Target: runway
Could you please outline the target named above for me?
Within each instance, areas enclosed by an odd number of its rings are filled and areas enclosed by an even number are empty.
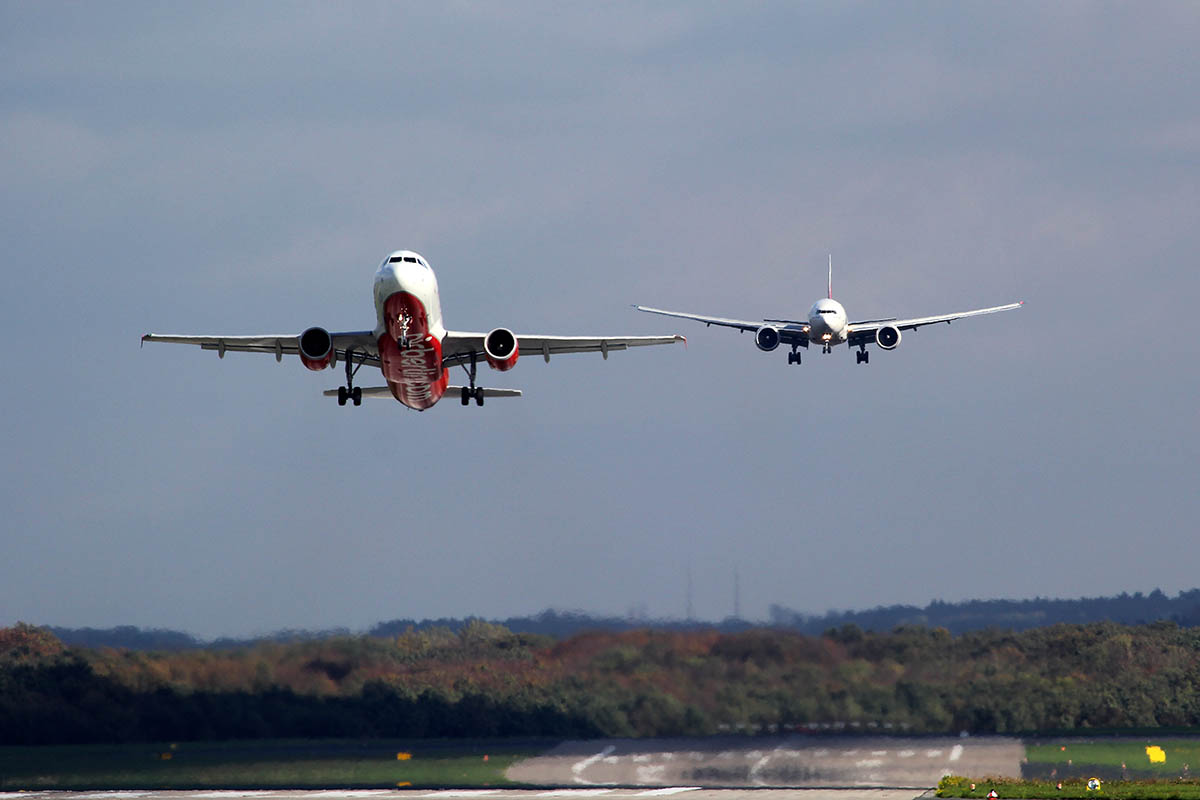
[[[752,793],[754,800],[914,800],[932,796],[932,792],[870,789],[850,790],[816,789],[713,789],[685,786],[654,788],[602,788],[523,790],[497,789],[429,790],[221,791],[137,791],[115,792],[0,792],[1,800],[154,800],[476,800],[589,800],[594,797],[609,800],[625,800],[673,797],[689,800],[736,800]]]
[[[546,754],[516,763],[505,774],[509,780],[526,784],[553,786],[685,786],[763,788],[898,788],[924,790],[934,786],[946,774],[1020,777],[1025,750],[1020,740],[1004,738],[910,737],[903,738],[847,736],[831,737],[783,736],[747,738],[656,740],[594,740],[563,743]]]

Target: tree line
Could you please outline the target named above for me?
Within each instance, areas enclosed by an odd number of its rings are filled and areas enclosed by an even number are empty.
[[[1186,627],[1200,626],[1200,589],[1182,591],[1172,598],[1157,588],[1146,595],[1141,592],[1113,596],[1070,599],[1037,598],[1025,600],[990,599],[949,602],[934,600],[925,606],[895,605],[855,611],[829,611],[823,614],[808,614],[775,604],[769,608],[769,626],[814,635],[849,624],[871,631],[889,631],[901,625],[944,627],[954,635],[991,628],[1023,630],[1063,623],[1083,624],[1104,621],[1135,625],[1166,619]],[[288,643],[351,635],[347,628],[318,631],[283,630],[262,637],[241,639],[226,637],[206,642],[185,632],[122,626],[106,629],[50,627],[57,638],[70,645],[148,650],[225,649],[245,647],[266,641]],[[732,617],[716,622],[665,619],[651,620],[548,609],[538,614],[493,620],[511,631],[565,638],[585,631],[632,631],[647,627],[680,632],[715,630],[728,633],[741,632],[757,627],[756,623]],[[389,637],[411,630],[449,629],[458,632],[480,618],[399,619],[377,623],[367,633],[372,636]]]
[[[881,634],[848,624],[811,636],[790,630],[589,632],[561,638],[515,631],[477,620],[461,628],[409,629],[390,637],[342,635],[216,650],[196,649],[155,652],[67,646],[48,630],[25,625],[0,630],[0,744],[28,744],[298,737],[564,737],[703,735],[734,731],[825,730],[1010,733],[1163,727],[1200,727],[1200,631],[1167,621],[1135,626],[1106,623],[1059,625],[1023,631],[986,630],[954,635],[944,628],[905,625]]]

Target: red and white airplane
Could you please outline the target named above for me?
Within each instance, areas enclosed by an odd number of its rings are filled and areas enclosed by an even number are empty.
[[[801,364],[800,348],[808,348],[810,343],[821,347],[823,353],[831,353],[834,346],[845,343],[851,348],[857,347],[856,363],[869,363],[868,344],[875,344],[885,350],[893,350],[899,345],[903,331],[916,329],[923,326],[1016,309],[1022,306],[1023,302],[948,314],[906,319],[890,318],[849,322],[844,306],[832,298],[832,265],[830,256],[828,296],[815,302],[809,311],[806,320],[766,319],[757,322],[707,316],[635,305],[639,311],[702,322],[709,326],[714,325],[735,328],[742,332],[754,331],[756,347],[764,351],[773,351],[783,344],[790,345],[788,364]]]
[[[503,327],[484,333],[447,331],[444,327],[436,277],[424,257],[405,249],[388,255],[374,276],[374,294],[377,323],[373,331],[332,332],[320,327],[311,327],[299,335],[222,336],[145,334],[141,341],[194,344],[223,358],[227,351],[273,353],[279,362],[285,354],[296,354],[307,369],[318,371],[335,366],[339,360],[345,365],[346,385],[324,393],[344,405],[349,398],[357,407],[364,396],[391,396],[409,408],[420,411],[433,407],[447,392],[458,393],[464,406],[473,398],[482,407],[485,397],[520,397],[520,390],[476,387],[476,365],[481,358],[497,371],[512,370],[520,356],[541,355],[548,363],[551,355],[599,351],[606,360],[610,352],[640,346],[668,344],[685,341],[683,335],[597,337],[518,335]],[[366,363],[380,368],[387,386],[366,388],[352,385],[356,372]],[[452,386],[448,384],[450,368],[463,365],[469,386]]]

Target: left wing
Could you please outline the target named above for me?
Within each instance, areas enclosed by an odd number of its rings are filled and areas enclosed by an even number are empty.
[[[289,335],[225,336],[203,335],[144,334],[141,342],[160,342],[198,345],[201,349],[216,351],[221,358],[227,352],[253,352],[274,354],[277,361],[281,361],[283,355],[299,355],[299,336]],[[330,332],[337,362],[344,361],[349,350],[353,350],[354,362],[379,365],[378,345],[372,331]]]
[[[940,323],[948,323],[959,319],[995,313],[1020,308],[1024,301],[993,307],[949,314],[906,319],[868,320],[849,324],[848,345],[854,346],[875,341],[876,332],[885,325],[902,330],[914,330],[922,326]]]
[[[593,352],[600,352],[606,360],[609,352],[635,347],[671,344],[687,341],[685,337],[680,335],[659,336],[607,337],[556,336],[514,334],[518,343],[518,357],[542,356],[548,363],[551,355]],[[473,352],[479,361],[484,359],[483,343],[486,333],[448,331],[442,341],[443,355],[443,365],[447,367],[468,362]]]

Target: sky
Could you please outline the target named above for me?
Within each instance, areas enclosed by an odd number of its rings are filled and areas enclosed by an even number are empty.
[[[1195,588],[1198,545],[1200,217],[1200,6],[1188,3],[652,3],[0,3],[0,207],[3,248],[0,330],[7,344],[7,390],[0,394],[1,624],[164,627],[208,637],[336,627],[364,630],[380,620],[475,615],[494,619],[555,609],[682,619],[690,572],[695,616],[716,621],[733,613],[735,572],[743,617],[766,620],[772,603],[806,613],[966,598],[1070,597]],[[342,376],[256,355],[138,343],[141,333],[251,334],[372,328],[371,276],[384,255],[401,247],[422,252],[437,272],[447,327],[567,335],[686,334],[689,345],[522,361],[511,373],[484,372],[483,385],[522,388],[525,397],[466,408],[450,401],[421,414],[384,400],[343,408],[321,394]],[[736,332],[634,312],[633,303],[746,319],[801,316],[823,292],[831,253],[834,293],[854,319],[935,314],[1025,300],[1019,311],[906,333],[900,346],[856,366],[852,350],[808,351],[799,368]]]

